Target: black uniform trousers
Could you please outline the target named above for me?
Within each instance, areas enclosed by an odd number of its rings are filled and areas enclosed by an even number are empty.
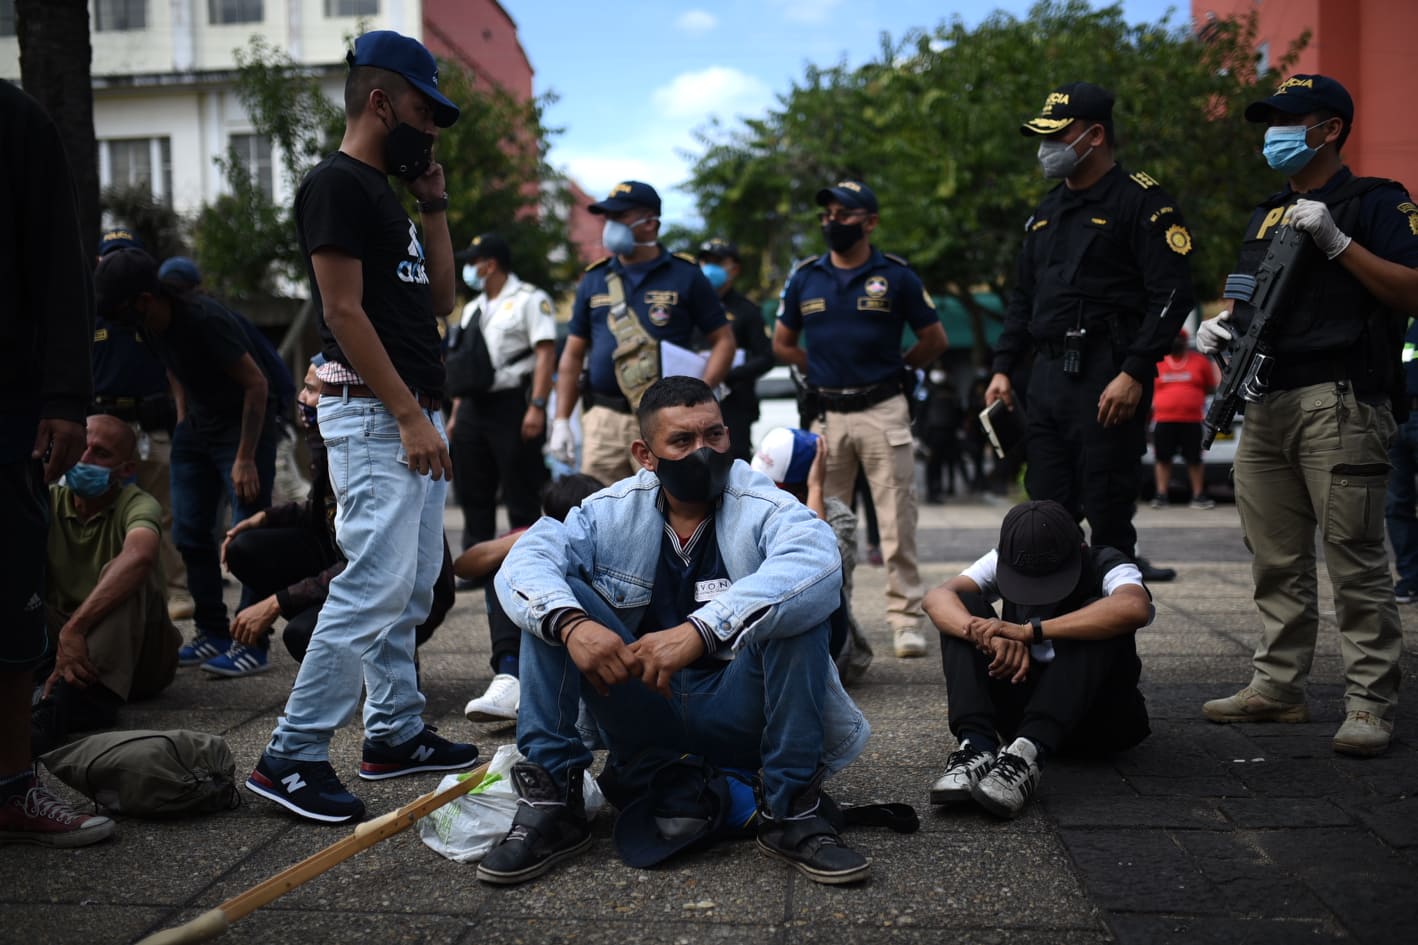
[[[1137,688],[1141,668],[1133,633],[1102,640],[1052,640],[1055,658],[1047,663],[1031,662],[1028,677],[1020,684],[988,676],[989,659],[970,642],[942,633],[942,661],[947,690],[949,727],[958,740],[974,735],[985,743],[1025,736],[1042,748],[1046,756],[1059,753],[1083,756],[1105,754],[1130,748],[1151,733],[1144,700]],[[981,594],[963,593],[960,598],[972,615],[989,618],[998,616]]]
[[[499,487],[511,528],[530,526],[541,516],[540,493],[549,476],[542,454],[545,433],[527,442],[521,436],[521,423],[527,407],[525,388],[520,388],[460,398],[450,447],[455,491],[464,516],[462,550],[496,536],[496,515]]]
[[[1065,376],[1062,357],[1049,357],[1042,351],[1036,357],[1029,381],[1026,489],[1032,500],[1055,500],[1079,518],[1088,519],[1091,544],[1111,546],[1129,557],[1135,557],[1136,531],[1132,521],[1137,497],[1140,459],[1144,450],[1153,384],[1149,377],[1132,419],[1107,429],[1098,423],[1098,401],[1104,389],[1118,374],[1117,360],[1106,338],[1086,348],[1080,375]]]

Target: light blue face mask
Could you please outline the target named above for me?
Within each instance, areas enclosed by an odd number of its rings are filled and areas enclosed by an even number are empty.
[[[1274,126],[1266,129],[1263,148],[1263,154],[1269,166],[1273,169],[1289,176],[1299,172],[1308,164],[1323,146],[1312,148],[1308,146],[1306,139],[1308,131],[1325,123],[1319,122],[1309,127],[1298,125]]]
[[[715,290],[721,289],[728,280],[728,274],[726,270],[723,266],[713,263],[705,262],[700,265],[701,270]]]
[[[76,495],[88,499],[97,498],[109,490],[112,477],[112,470],[99,465],[81,462],[72,467],[65,475],[66,484]]]
[[[654,245],[654,241],[648,241],[644,243],[637,242],[632,228],[655,218],[656,217],[645,217],[630,224],[608,219],[604,222],[602,242],[605,248],[614,255],[627,256],[634,252],[635,248],[642,245]]]
[[[474,291],[481,292],[484,287],[484,279],[478,272],[476,266],[472,264],[464,264],[462,271],[462,277],[464,282]]]

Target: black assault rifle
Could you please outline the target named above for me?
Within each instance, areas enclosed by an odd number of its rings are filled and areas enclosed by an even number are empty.
[[[1219,349],[1213,355],[1223,374],[1203,423],[1202,449],[1209,449],[1219,431],[1228,430],[1243,402],[1258,403],[1265,397],[1274,361],[1271,345],[1276,320],[1289,299],[1312,241],[1306,233],[1286,224],[1279,227],[1269,244],[1266,254],[1254,276],[1235,274],[1227,276],[1224,297],[1233,300],[1236,308],[1247,307],[1252,311],[1248,331],[1236,342],[1228,360]]]

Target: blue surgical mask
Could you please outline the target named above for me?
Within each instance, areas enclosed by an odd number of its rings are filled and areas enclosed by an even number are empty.
[[[634,236],[633,227],[654,219],[654,217],[645,217],[630,224],[607,219],[604,224],[602,241],[605,248],[610,252],[616,255],[631,255],[637,246],[655,245],[655,241],[649,241],[642,243],[636,241]]]
[[[462,277],[464,282],[474,291],[481,292],[484,287],[484,279],[478,272],[476,266],[472,264],[464,264],[462,271]]]
[[[1300,125],[1276,126],[1268,128],[1265,133],[1263,155],[1271,168],[1288,176],[1298,173],[1311,161],[1320,148],[1310,148],[1306,141],[1307,132],[1323,122],[1307,127]]]
[[[81,462],[72,467],[65,475],[66,484],[76,495],[88,499],[97,498],[109,490],[112,478],[112,470],[107,467]]]
[[[728,280],[728,274],[725,268],[719,264],[705,262],[700,264],[701,270],[712,286],[716,290],[722,288]]]

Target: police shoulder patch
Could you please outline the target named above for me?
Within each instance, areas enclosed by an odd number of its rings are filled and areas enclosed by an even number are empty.
[[[609,263],[612,257],[608,255],[586,266],[584,271],[589,272],[601,267]]]
[[[883,252],[883,257],[902,266],[909,267],[909,262],[903,257],[898,254]]]
[[[1157,181],[1147,173],[1138,171],[1130,175],[1129,179],[1133,181],[1136,185],[1145,190],[1160,186],[1158,181]]]
[[[1174,224],[1166,230],[1164,237],[1169,249],[1178,254],[1185,256],[1192,250],[1192,242],[1190,234],[1186,227],[1180,224]]]
[[[677,252],[672,254],[674,257],[691,264],[697,266],[698,262],[695,256],[686,252]]]

